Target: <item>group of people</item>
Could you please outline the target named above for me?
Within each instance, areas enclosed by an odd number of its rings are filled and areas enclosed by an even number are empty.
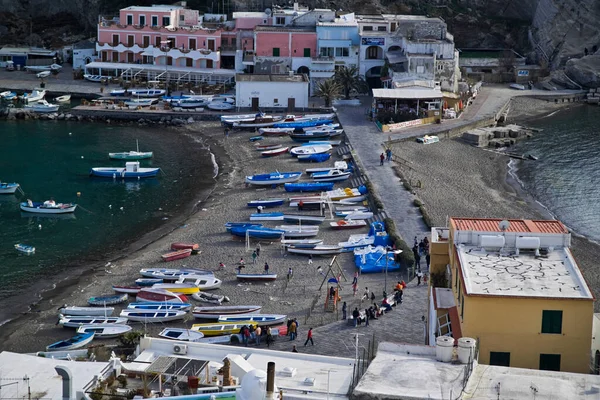
[[[429,239],[425,236],[420,242],[415,235],[414,244],[412,249],[415,260],[415,264],[417,269],[417,278],[418,282],[417,285],[421,285],[421,280],[424,276],[421,270],[421,259],[425,257],[426,267],[428,271],[430,267],[430,246]]]
[[[256,248],[253,252],[251,258],[252,256],[252,261],[253,265],[257,265],[257,260],[260,255],[261,247],[260,243],[259,243]],[[241,274],[242,269],[246,267],[244,258],[242,257],[241,257],[238,263],[237,270],[238,274]],[[265,261],[264,266],[264,274],[268,274],[270,268],[268,262]],[[225,265],[221,263],[219,266],[219,269],[224,269]],[[288,270],[288,279],[290,279],[291,275],[291,267],[289,272]]]
[[[273,341],[272,331],[271,327],[267,327],[264,331],[260,326],[254,327],[254,325],[249,325],[251,326],[244,325],[239,332],[242,337],[243,344],[247,347],[250,341],[254,340],[257,346],[260,346],[263,334],[267,335],[266,336],[266,342],[268,348]]]
[[[392,310],[392,304],[389,302],[387,292],[383,291],[383,298],[380,305],[373,301],[376,297],[374,293],[369,291],[368,287],[365,287],[365,290],[361,299],[361,303],[369,300],[373,302],[372,306],[364,309],[364,312],[359,311],[357,306],[352,312],[352,317],[355,327],[365,322],[365,326],[369,326],[369,321],[375,319],[387,312]],[[403,289],[406,285],[403,281],[399,281],[395,288],[394,301],[397,304],[402,303]],[[342,310],[342,319],[347,320],[347,303],[343,301]]]
[[[388,148],[385,150],[385,154],[383,153],[380,154],[380,165],[382,166],[384,165],[384,161],[391,162],[392,160],[392,152],[390,148]]]

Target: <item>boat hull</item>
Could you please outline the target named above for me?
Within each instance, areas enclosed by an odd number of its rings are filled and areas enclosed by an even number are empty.
[[[289,149],[288,147],[284,147],[284,148],[275,149],[262,152],[261,155],[263,157],[271,157],[287,153]]]
[[[127,171],[123,168],[97,167],[99,168],[92,168],[90,171],[90,175],[95,177],[108,178],[113,178],[132,179],[143,178],[156,177],[161,168],[140,168],[137,172]]]
[[[62,214],[73,213],[78,206],[75,204],[65,204],[57,205],[57,207],[44,207],[42,203],[32,203],[32,206],[29,206],[28,203],[21,203],[19,208],[23,211],[31,213],[46,214]]]
[[[189,249],[184,249],[175,251],[165,254],[161,255],[162,260],[166,262],[168,262],[186,258],[189,257],[192,253],[192,249],[187,248]]]
[[[342,248],[339,246],[323,247],[325,246],[316,246],[312,248],[297,248],[292,246],[287,249],[288,252],[297,254],[314,255],[333,255],[342,253]]]
[[[245,182],[248,184],[262,186],[267,186],[276,185],[295,182],[299,180],[302,176],[302,172],[293,172],[289,173],[280,173],[262,174],[245,177]]]
[[[260,206],[265,207],[274,207],[283,205],[284,201],[284,199],[265,199],[263,200],[254,200],[247,203],[248,208],[249,207],[256,207]]]
[[[236,278],[241,281],[275,281],[277,278],[277,274],[238,274],[237,273]]]
[[[123,310],[120,314],[121,318],[125,318],[129,321],[140,322],[144,323],[153,322],[165,322],[177,320],[184,319],[188,312],[181,310],[160,311],[150,310],[145,311],[143,310]]]
[[[193,251],[197,251],[199,248],[199,244],[195,243],[185,243],[177,242],[171,244],[171,250],[184,250],[188,249]]]
[[[317,182],[313,183],[286,183],[284,187],[285,191],[290,192],[314,192],[327,191],[333,189],[334,183],[328,182]]]
[[[61,351],[77,349],[85,346],[91,342],[94,338],[94,333],[87,333],[83,334],[79,334],[74,337],[70,339],[57,342],[50,345],[46,347],[46,351]]]
[[[228,316],[219,316],[218,322],[232,322],[237,323],[247,321],[255,322],[260,326],[270,326],[279,325],[285,322],[287,315],[253,314],[246,314],[248,315]]]
[[[248,326],[252,326],[255,328],[259,325],[250,321],[246,321],[241,323],[224,323],[226,322],[219,323],[193,324],[191,330],[201,332],[206,336],[210,337],[215,336],[230,335],[239,333],[241,328],[245,325]]]
[[[73,306],[71,307],[62,307],[59,311],[62,315],[73,316],[111,316],[114,311],[114,307],[79,307]]]
[[[166,328],[157,335],[159,336],[168,339],[180,341],[193,342],[199,341],[200,339],[204,338],[204,334],[202,332],[194,331],[188,329],[176,328]]]
[[[133,329],[131,326],[118,324],[111,324],[107,326],[100,325],[96,324],[91,324],[87,325],[82,325],[77,328],[77,333],[94,333],[94,339],[109,339],[116,338],[129,332]]]
[[[101,306],[112,305],[119,304],[125,302],[128,298],[127,294],[123,294],[119,295],[105,296],[93,297],[88,300],[88,304],[92,305]]]
[[[192,310],[194,317],[198,319],[204,319],[215,320],[219,318],[219,316],[226,315],[232,315],[253,314],[257,313],[263,308],[260,306],[217,306],[215,307],[197,307]]]

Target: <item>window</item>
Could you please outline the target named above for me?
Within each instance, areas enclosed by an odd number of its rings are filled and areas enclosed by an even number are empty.
[[[320,56],[323,57],[333,57],[334,55],[334,50],[336,50],[332,47],[323,47],[321,48],[320,49]]]
[[[509,367],[510,365],[510,352],[490,352],[490,358],[489,365],[502,366]]]
[[[394,32],[396,30],[397,24],[394,22],[392,22],[390,26],[390,31]]]
[[[173,58],[170,56],[169,55],[166,59],[166,65],[173,65]]]
[[[196,39],[194,38],[190,38],[189,41],[189,49],[192,50],[196,50]]]
[[[146,19],[145,15],[140,15],[139,18],[139,25],[144,26],[146,25]]]
[[[128,47],[132,47],[134,44],[134,35],[128,35],[127,38],[127,45]]]
[[[276,17],[275,25],[285,25],[285,17]]]
[[[437,70],[439,71],[443,71],[444,67],[444,64],[440,63],[438,63],[437,66]]]
[[[303,56],[306,57],[311,57],[311,49],[309,48],[304,48],[303,52],[304,52]]]
[[[279,102],[277,98],[276,98],[273,100],[274,104],[278,104]]]
[[[371,26],[363,26],[363,31],[373,31],[373,27]]]
[[[416,70],[417,74],[423,74],[425,71],[425,67],[423,66],[417,66]]]
[[[335,51],[335,56],[338,57],[348,57],[349,55],[349,49],[347,48],[336,48]]]
[[[119,61],[119,53],[115,51],[113,52],[112,53],[112,62],[116,62],[115,63]]]
[[[221,45],[224,47],[228,45],[228,38],[226,37],[222,37],[221,41]]]
[[[540,370],[560,371],[561,354],[540,354],[539,367]]]
[[[562,334],[562,321],[563,311],[543,310],[542,315],[542,322],[541,333],[550,334]]]
[[[160,36],[156,36],[155,39],[155,47],[160,48],[161,46],[161,38]]]
[[[213,39],[208,39],[207,42],[207,46],[208,50],[215,51],[215,40]]]
[[[279,57],[280,55],[280,49],[278,48],[274,48],[273,47],[272,52],[273,57]]]
[[[113,34],[112,37],[112,46],[116,46],[120,44],[119,43],[120,39],[118,34]]]
[[[379,31],[383,31],[383,32],[387,31],[387,27],[385,26],[378,26],[377,29]]]
[[[162,19],[162,25],[165,26],[169,26],[170,24],[170,17],[166,16],[163,16]]]
[[[127,25],[133,25],[133,15],[127,15],[126,20]]]
[[[185,21],[185,17],[184,15],[180,15],[179,21],[183,23]]]
[[[154,26],[158,26],[158,16],[152,16],[151,19],[151,25]]]
[[[236,39],[237,38],[233,37],[231,39],[231,46],[236,46]]]
[[[366,53],[366,59],[377,59],[382,58],[379,56],[380,52],[380,48],[377,46],[370,46],[372,47],[368,47]]]
[[[213,60],[206,60],[206,68],[213,68]]]
[[[146,48],[149,47],[150,43],[150,36],[143,36],[143,43],[142,47]]]
[[[145,64],[154,64],[154,57],[152,56],[143,56],[142,59],[142,63]]]
[[[174,37],[168,37],[167,40],[169,42],[167,46],[171,48],[175,48],[176,46],[176,38]]]
[[[127,62],[129,63],[133,63],[134,61],[134,54],[131,52],[127,52]]]
[[[191,58],[186,58],[186,67],[193,67],[193,59]]]

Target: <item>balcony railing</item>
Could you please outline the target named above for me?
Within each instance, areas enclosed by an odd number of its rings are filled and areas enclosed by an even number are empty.
[[[236,44],[232,44],[228,45],[221,45],[221,51],[236,51],[238,49]]]
[[[323,63],[334,63],[335,61],[335,57],[325,56],[318,56],[316,57],[311,57],[312,61],[312,62]]]
[[[253,53],[245,53],[243,57],[243,62],[253,62],[254,60],[255,54]]]

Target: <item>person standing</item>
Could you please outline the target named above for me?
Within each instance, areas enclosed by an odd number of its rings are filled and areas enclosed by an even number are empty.
[[[311,265],[313,263],[312,254],[309,254],[308,264]]]
[[[383,166],[384,164],[385,157],[383,152],[382,154],[381,152],[380,157],[380,165]]]
[[[264,273],[267,274],[269,273],[269,266],[267,262],[265,262],[264,267]]]
[[[369,326],[369,313],[368,309],[365,309],[365,326]]]
[[[257,254],[256,251],[253,251],[252,256],[252,257],[253,264],[257,264],[256,263]]]
[[[353,311],[352,315],[353,317],[354,327],[357,327],[358,321],[359,315],[360,317],[360,311],[359,313],[357,306]]]
[[[296,333],[297,325],[295,321],[296,320],[292,320],[289,330],[290,330],[290,339],[291,341],[296,339],[297,331]]]
[[[386,149],[386,158],[389,163],[392,159],[392,152],[390,148]]]
[[[258,243],[256,248],[256,252],[257,256],[260,256],[261,247],[260,243]]]
[[[343,302],[342,311],[342,319],[345,320],[347,319],[347,306],[346,302]]]
[[[267,331],[266,339],[267,347],[269,347],[273,340],[272,335],[272,331],[271,327],[268,327],[266,333]]]
[[[431,253],[427,252],[426,257],[426,265],[428,271],[430,267],[430,254]]]
[[[292,277],[293,275],[293,271],[292,267],[289,267],[287,277],[288,282]]]
[[[418,287],[421,283],[421,279],[423,276],[423,274],[420,270],[417,274],[417,285]]]
[[[258,325],[255,331],[256,339],[256,345],[259,346],[260,346],[261,342],[262,328],[259,326]]]
[[[304,344],[304,346],[308,346],[307,345],[310,340],[312,346],[314,346],[313,336],[312,333],[312,329],[314,328],[310,327],[307,333],[307,338]]]

